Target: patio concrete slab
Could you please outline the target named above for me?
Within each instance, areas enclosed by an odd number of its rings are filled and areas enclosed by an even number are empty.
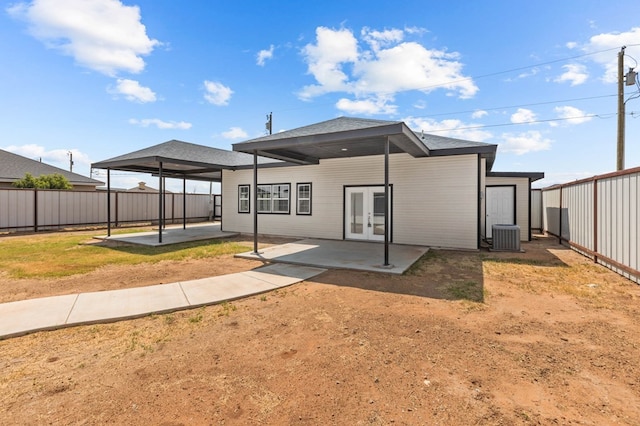
[[[182,225],[178,226],[173,226],[165,228],[162,233],[162,242],[159,242],[159,231],[154,231],[114,235],[108,236],[105,235],[93,237],[96,239],[132,244],[150,246],[162,246],[187,242],[233,237],[238,235],[238,233],[225,232],[221,230],[221,223],[207,223],[205,224],[192,224],[183,229]]]
[[[403,273],[424,254],[428,251],[428,247],[390,244],[389,249],[389,266],[383,266],[384,260],[384,245],[379,243],[312,239],[305,239],[300,241],[260,249],[258,255],[251,252],[238,254],[237,257],[273,262],[277,262],[326,268],[351,269],[399,274]]]
[[[48,297],[0,304],[0,338],[14,337],[37,331],[55,329],[75,325],[108,322],[138,317],[154,313],[161,313],[218,303],[269,291],[297,283],[324,272],[327,269],[277,264],[263,267],[254,270],[197,280],[126,289]]]
[[[27,332],[37,331],[56,328],[64,325],[74,305],[78,296],[77,294],[41,298],[5,303],[0,304],[0,337],[6,336],[23,334]]]

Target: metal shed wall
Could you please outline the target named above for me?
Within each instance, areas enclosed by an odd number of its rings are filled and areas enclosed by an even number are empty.
[[[541,189],[531,189],[531,230],[537,230],[542,231],[543,227],[543,216],[542,197],[542,193]]]
[[[546,232],[559,237],[573,248],[622,275],[636,282],[640,282],[640,168],[628,170],[599,176],[549,188],[543,190],[544,220],[544,228]]]

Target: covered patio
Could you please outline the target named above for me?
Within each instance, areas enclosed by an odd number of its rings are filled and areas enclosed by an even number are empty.
[[[151,174],[158,178],[158,222],[157,243],[162,245],[165,228],[164,197],[165,191],[164,178],[180,178],[184,184],[182,193],[186,193],[186,181],[191,180],[211,182],[221,182],[223,169],[234,170],[241,168],[250,168],[255,159],[251,155],[194,144],[176,140],[173,140],[92,164],[92,168],[107,170],[107,237],[111,236],[112,213],[111,200],[111,170]],[[283,165],[282,161],[266,158],[260,158],[256,161],[263,166],[272,166]],[[183,220],[182,229],[186,230],[186,206],[183,201]]]
[[[343,158],[370,156],[384,156],[384,176],[380,176],[384,189],[384,245],[374,244],[373,247],[381,247],[384,256],[379,263],[380,268],[394,269],[390,259],[390,205],[389,154],[405,153],[415,157],[426,157],[430,155],[430,150],[412,130],[403,122],[340,117],[335,119],[239,143],[233,144],[233,150],[253,155],[253,187],[258,188],[259,158],[266,157],[300,165],[308,165],[319,164],[321,160]],[[254,230],[254,256],[259,256],[257,236],[259,232],[258,215],[257,209],[253,208]],[[253,191],[253,205],[258,206],[258,191]]]

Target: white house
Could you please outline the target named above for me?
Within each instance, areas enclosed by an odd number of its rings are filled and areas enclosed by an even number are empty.
[[[497,145],[430,135],[412,131],[404,122],[341,117],[315,124],[234,144],[233,152],[174,140],[97,163],[92,166],[109,170],[124,170],[156,174],[159,178],[159,191],[163,194],[162,177],[168,177],[222,182],[222,231],[254,233],[254,251],[257,251],[258,234],[345,240],[381,241],[385,243],[385,265],[389,243],[464,249],[479,249],[483,240],[490,237],[491,224],[518,224],[521,230],[520,240],[530,240],[530,193],[532,182],[543,177],[543,173],[509,173],[492,171]],[[163,197],[159,196],[159,212],[163,211]]]
[[[235,144],[233,150],[281,160],[287,163],[252,169],[222,169],[223,227],[225,231],[252,233],[257,222],[259,234],[332,239],[365,240],[450,248],[479,249],[482,239],[489,238],[492,224],[519,224],[521,229],[521,240],[530,240],[530,183],[543,177],[543,173],[492,173],[497,145],[460,140],[413,132],[402,122],[362,119],[342,117],[312,125]],[[385,213],[385,193],[388,198],[388,209]]]

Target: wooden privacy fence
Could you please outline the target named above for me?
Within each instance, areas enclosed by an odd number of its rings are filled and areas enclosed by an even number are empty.
[[[544,231],[557,237],[571,246],[575,250],[637,283],[640,283],[640,255],[639,244],[640,230],[639,226],[640,216],[640,167],[623,171],[602,175],[565,184],[553,186],[542,190],[543,220]]]
[[[107,225],[107,191],[75,191],[20,189],[0,189],[0,231],[35,231],[87,225]],[[185,200],[186,221],[203,221],[221,218],[221,195],[168,193],[164,197],[164,213],[165,223],[174,223],[183,221],[183,200]],[[159,214],[159,194],[149,193],[111,191],[111,221],[114,226],[128,223],[157,222]]]

